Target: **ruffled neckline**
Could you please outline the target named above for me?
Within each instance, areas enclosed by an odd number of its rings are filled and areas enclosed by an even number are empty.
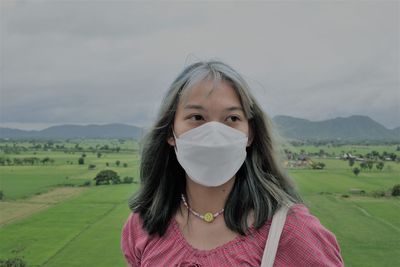
[[[177,221],[176,221],[174,217],[171,221],[172,221],[172,228],[173,232],[177,235],[175,237],[188,249],[195,255],[205,257],[209,256],[209,255],[217,253],[230,248],[239,244],[243,242],[248,236],[250,234],[254,234],[255,231],[257,231],[254,226],[255,225],[250,226],[248,230],[249,234],[245,235],[245,236],[240,235],[240,234],[231,240],[221,245],[211,249],[207,250],[198,249],[192,246],[185,238],[179,225]]]

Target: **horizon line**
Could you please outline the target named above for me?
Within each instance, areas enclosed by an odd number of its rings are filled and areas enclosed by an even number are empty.
[[[120,124],[142,128],[146,128],[151,127],[151,123],[147,124],[147,125],[131,123],[127,122],[71,122],[51,123],[29,122],[0,122],[0,128],[6,128],[18,130],[29,131],[39,131],[44,130],[51,127],[68,125],[73,126],[87,126],[92,125],[101,126],[113,124]],[[284,116],[299,119],[307,120],[311,122],[319,122],[341,118],[349,118],[354,116],[367,117],[386,128],[386,129],[393,130],[400,127],[400,125],[392,127],[389,127],[373,119],[367,115],[359,115],[355,114],[347,116],[336,116],[336,117],[319,120],[311,120],[306,118],[296,117],[289,115],[280,114],[271,117],[272,119],[278,116]]]

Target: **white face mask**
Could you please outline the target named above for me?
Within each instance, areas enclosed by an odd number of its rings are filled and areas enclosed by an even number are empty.
[[[176,143],[175,150],[178,161],[191,179],[195,182],[204,186],[220,186],[232,178],[241,167],[246,157],[246,149],[248,137],[242,132],[219,122],[212,121],[190,130],[184,133],[178,138],[174,134]]]

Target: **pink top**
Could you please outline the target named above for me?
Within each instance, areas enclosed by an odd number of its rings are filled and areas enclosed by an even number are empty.
[[[141,227],[142,221],[137,213],[131,213],[122,230],[121,248],[128,263],[132,266],[143,266],[147,267],[162,266],[187,267],[224,266],[260,266],[271,222],[267,222],[257,231],[254,227],[250,227],[250,234],[245,236],[239,236],[219,247],[209,250],[199,250],[192,247],[184,238],[177,222],[173,218],[164,236],[160,238],[158,235],[150,236]],[[340,249],[335,237],[330,231],[323,227],[318,219],[309,213],[307,207],[301,204],[296,204],[291,208],[286,220],[277,251],[274,266],[344,266],[343,260],[340,254]]]

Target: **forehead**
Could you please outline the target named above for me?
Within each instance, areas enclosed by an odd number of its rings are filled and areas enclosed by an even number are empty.
[[[241,102],[239,96],[236,91],[231,84],[225,81],[220,81],[206,80],[198,83],[191,87],[184,90],[179,102],[180,105],[185,105],[189,103],[204,104],[208,102],[217,102],[221,104],[225,103],[230,104],[234,104],[241,107]]]

